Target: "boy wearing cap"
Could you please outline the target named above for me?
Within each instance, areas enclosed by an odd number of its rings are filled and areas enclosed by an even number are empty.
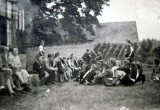
[[[42,86],[45,82],[45,80],[49,75],[44,69],[44,68],[42,64],[43,60],[43,56],[39,55],[37,55],[36,58],[37,60],[33,63],[33,67],[34,73],[39,74],[39,78],[41,82],[40,82]]]

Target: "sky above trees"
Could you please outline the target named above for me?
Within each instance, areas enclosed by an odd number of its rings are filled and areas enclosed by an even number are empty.
[[[128,21],[136,21],[137,23],[137,27],[140,41],[141,40],[146,38],[150,38],[159,39],[160,41],[160,30],[159,32],[160,26],[160,1],[158,0],[110,0],[110,7],[104,7],[102,14],[103,15],[98,17],[99,22],[103,23],[106,22],[111,22]]]

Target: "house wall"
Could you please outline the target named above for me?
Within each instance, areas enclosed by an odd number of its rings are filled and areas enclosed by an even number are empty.
[[[24,31],[25,27],[24,20],[24,10],[19,10],[17,6],[16,2],[12,2],[12,0],[5,0],[0,0],[0,45],[5,45],[9,46],[11,45],[15,45],[17,44],[16,40],[19,35],[19,31]],[[13,0],[13,1],[17,1],[15,0]]]

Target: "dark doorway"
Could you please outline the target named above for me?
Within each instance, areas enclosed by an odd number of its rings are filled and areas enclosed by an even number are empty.
[[[0,16],[0,45],[5,45],[6,47],[7,43],[7,27],[6,18],[1,16]]]

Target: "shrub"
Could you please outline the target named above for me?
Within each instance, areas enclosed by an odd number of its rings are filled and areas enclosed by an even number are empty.
[[[150,65],[153,65],[153,62],[154,56],[150,56],[146,59],[146,63]]]
[[[122,45],[120,45],[116,51],[115,49],[114,56],[116,59],[120,53],[121,49],[122,49]]]
[[[142,63],[146,63],[150,64],[152,63],[151,59],[154,57],[156,57],[160,59],[160,46],[158,46],[156,45],[159,44],[159,41],[155,40],[146,39],[148,40],[144,40],[141,42],[137,42],[133,43],[133,46],[135,54],[135,60],[138,60],[142,62]],[[124,53],[126,48],[127,47],[122,44],[120,45],[113,43],[109,43],[110,42],[106,43],[102,43],[104,44],[99,43],[94,46],[94,50],[97,54],[98,51],[101,51],[103,54],[103,58],[106,59],[112,57],[114,57],[120,59],[124,59]],[[158,47],[153,48],[153,46],[157,46]]]
[[[111,43],[108,42],[106,48],[104,49],[103,56],[104,59],[107,59],[107,54],[108,54],[111,47]]]
[[[147,52],[151,52],[149,51],[151,50],[153,45],[152,40],[148,39],[147,40],[147,47],[146,48]]]
[[[152,54],[156,55],[154,56],[160,59],[160,46],[156,47],[155,47],[152,52],[154,53]]]
[[[117,46],[116,44],[112,44],[112,46],[110,50],[109,51],[108,57],[110,57],[114,54],[113,53]]]
[[[95,45],[93,49],[95,53],[98,53],[99,49],[101,46],[101,44],[99,43]]]
[[[139,46],[139,45],[136,41],[133,45],[134,51],[136,53]]]
[[[105,49],[107,46],[106,42],[105,42],[100,46],[99,51],[103,53]]]

